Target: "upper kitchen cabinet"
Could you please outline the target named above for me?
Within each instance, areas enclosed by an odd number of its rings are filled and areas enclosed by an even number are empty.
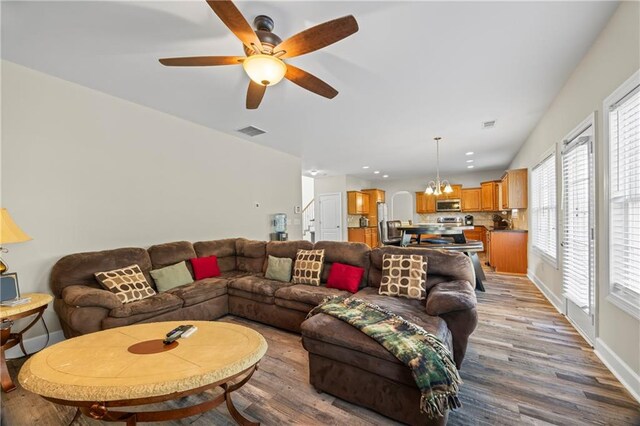
[[[486,211],[496,211],[500,209],[499,187],[500,181],[489,181],[481,183],[481,210]]]
[[[368,215],[370,209],[369,194],[359,191],[347,191],[347,198],[348,214],[353,215]]]
[[[436,212],[436,206],[435,202],[437,197],[433,195],[428,195],[421,191],[416,193],[416,213],[421,214],[428,214]]]
[[[361,192],[368,196],[368,200],[369,206],[367,215],[369,223],[369,226],[376,227],[378,226],[378,214],[377,203],[385,203],[385,191],[378,189],[373,189],[363,189]]]
[[[461,199],[462,197],[462,185],[451,185],[451,187],[453,191],[450,193],[443,193],[442,195],[438,196],[438,199]]]
[[[476,212],[482,210],[481,205],[482,192],[481,188],[466,188],[461,191],[462,196],[461,199],[461,203],[462,211],[467,212]]]
[[[516,169],[512,170],[507,170],[503,176],[501,181],[500,188],[501,193],[500,198],[500,209],[522,209],[527,208],[528,199],[527,184],[528,174],[527,169]]]

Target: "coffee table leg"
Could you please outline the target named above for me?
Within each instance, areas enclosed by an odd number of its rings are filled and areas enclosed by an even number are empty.
[[[225,392],[225,398],[227,407],[232,417],[239,425],[244,426],[258,426],[261,424],[258,422],[253,422],[244,417],[235,407],[231,398],[231,393],[241,387],[246,383],[247,383],[257,369],[258,368],[257,363],[246,377],[239,382],[232,385],[226,384],[221,385]]]
[[[80,409],[81,408],[77,408],[74,416],[69,423],[68,426],[71,426],[75,421],[79,419],[82,414],[82,413]]]

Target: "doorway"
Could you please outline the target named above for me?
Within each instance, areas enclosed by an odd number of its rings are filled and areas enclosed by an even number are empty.
[[[330,193],[328,194],[322,194],[318,196],[319,208],[319,241],[342,241],[342,197],[341,193]]]
[[[562,141],[562,206],[561,210],[562,226],[561,252],[562,256],[562,284],[565,301],[565,314],[591,344],[595,341],[595,220],[594,149],[594,117],[592,116],[583,122]]]

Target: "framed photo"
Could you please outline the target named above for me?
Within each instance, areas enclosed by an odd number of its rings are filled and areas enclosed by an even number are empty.
[[[10,273],[6,274],[0,275],[0,302],[15,300],[20,299],[20,293],[19,289],[17,273]]]

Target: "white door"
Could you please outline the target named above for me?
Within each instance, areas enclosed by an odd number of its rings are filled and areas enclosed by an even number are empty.
[[[579,128],[563,141],[562,154],[562,182],[563,186],[562,209],[562,240],[561,244],[562,262],[562,282],[565,299],[565,314],[592,345],[595,339],[595,271],[594,169],[593,150],[594,139],[593,124],[590,120],[586,125]]]
[[[342,241],[341,213],[342,209],[341,204],[341,193],[335,193],[331,194],[321,194],[319,197],[319,223],[320,231],[319,240],[324,241]]]

